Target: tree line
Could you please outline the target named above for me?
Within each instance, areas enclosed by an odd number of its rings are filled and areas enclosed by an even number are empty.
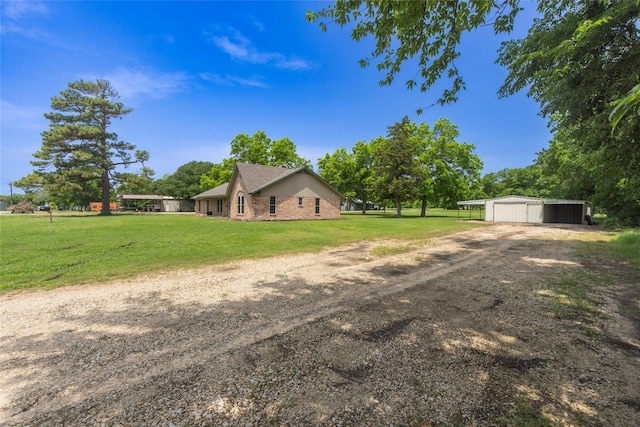
[[[387,135],[369,142],[359,141],[350,149],[342,148],[318,161],[319,173],[349,198],[391,200],[396,209],[406,203],[447,207],[455,198],[481,198],[510,193],[592,201],[598,209],[626,224],[640,226],[640,72],[640,1],[551,0],[538,2],[538,14],[525,38],[503,42],[496,61],[508,70],[508,75],[498,94],[505,97],[524,89],[540,106],[540,114],[548,119],[553,135],[548,147],[539,153],[533,165],[524,168],[507,169],[478,178],[479,162],[467,144],[456,142],[456,127],[442,119],[431,126],[411,123],[406,118],[390,126]],[[53,112],[47,114],[51,128],[43,133],[43,148],[35,154],[37,171],[15,183],[23,189],[42,189],[67,201],[99,195],[103,201],[110,197],[110,185],[131,190],[146,185],[153,191],[180,196],[192,195],[192,190],[178,191],[178,184],[192,171],[196,181],[190,184],[193,191],[225,181],[234,161],[244,161],[289,166],[310,164],[295,154],[295,145],[286,138],[272,142],[262,131],[251,136],[241,134],[231,142],[231,156],[220,163],[194,162],[179,167],[175,174],[156,180],[144,165],[149,154],[121,141],[108,128],[111,120],[120,118],[132,111],[121,104],[107,81],[75,82],[51,101]],[[405,86],[426,92],[439,80],[448,79],[450,85],[433,104],[453,103],[466,85],[456,66],[461,36],[481,26],[492,25],[496,33],[510,32],[521,9],[519,0],[455,2],[338,1],[323,10],[307,13],[307,19],[327,31],[330,25],[350,26],[355,42],[371,36],[376,41],[374,50],[359,62],[364,68],[373,64],[386,75],[379,84],[392,84],[407,60],[417,60],[419,71]],[[117,166],[128,166],[138,162],[142,168],[139,174],[116,173]],[[451,146],[438,142],[437,133],[449,127]]]
[[[640,0],[547,0],[537,2],[538,15],[524,38],[502,42],[496,61],[508,70],[508,75],[497,95],[506,96],[523,90],[540,105],[540,114],[548,119],[553,136],[548,148],[540,153],[532,166],[520,171],[505,171],[495,178],[509,181],[508,175],[540,175],[527,186],[531,194],[547,194],[558,198],[589,199],[602,211],[628,225],[640,226],[640,51]],[[461,37],[482,26],[492,26],[496,34],[511,32],[524,2],[517,0],[453,2],[418,2],[361,0],[355,1],[339,0],[322,10],[306,12],[308,21],[319,24],[321,31],[328,31],[330,26],[349,27],[354,41],[372,38],[374,47],[369,56],[359,60],[363,67],[374,66],[384,73],[380,85],[391,85],[407,61],[418,64],[417,76],[405,82],[407,89],[417,88],[426,94],[438,80],[450,82],[433,104],[454,103],[465,82],[456,65]]]
[[[300,156],[294,142],[287,138],[272,140],[261,130],[251,135],[239,134],[230,143],[230,156],[217,163],[205,161],[192,161],[177,168],[176,172],[154,180],[155,172],[145,165],[150,157],[148,152],[139,150],[132,144],[120,140],[109,128],[113,120],[122,118],[132,111],[119,102],[117,93],[105,79],[92,82],[80,80],[69,84],[68,88],[52,98],[52,112],[44,115],[50,120],[49,129],[43,132],[42,148],[34,154],[34,172],[14,183],[27,193],[54,203],[58,206],[87,205],[92,201],[101,200],[104,214],[110,214],[109,203],[118,194],[158,194],[186,199],[230,180],[234,165],[239,162],[285,167],[312,167],[311,161]],[[477,183],[482,164],[478,156],[473,153],[473,145],[457,142],[458,128],[446,119],[439,119],[433,126],[412,123],[405,117],[390,127],[387,137],[379,137],[368,143],[360,141],[348,152],[344,147],[318,160],[319,175],[348,198],[381,203],[391,201],[400,217],[403,204],[421,201],[423,214],[428,206],[451,205],[468,195]],[[121,171],[137,163],[141,167],[137,173]]]
[[[433,126],[411,123],[406,115],[401,121],[389,126],[387,136],[376,138],[369,142],[359,141],[349,150],[342,148],[318,160],[319,174],[345,196],[360,201],[364,214],[368,201],[383,204],[391,202],[399,218],[403,205],[418,202],[422,208],[421,213],[423,217],[428,206],[438,206],[449,207],[477,192],[477,186],[483,164],[479,157],[473,153],[474,145],[456,141],[459,135],[457,127],[448,120],[440,118]]]

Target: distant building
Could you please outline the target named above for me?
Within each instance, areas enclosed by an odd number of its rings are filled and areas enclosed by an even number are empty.
[[[489,199],[461,201],[457,202],[458,208],[466,208],[479,207],[484,209],[484,220],[495,222],[542,223],[568,223],[577,224],[590,223],[592,216],[592,206],[588,201],[535,198],[522,196],[505,196]]]
[[[362,200],[358,199],[345,199],[341,205],[341,211],[363,211],[363,204]],[[372,202],[366,202],[366,210],[380,210],[381,208],[380,206]]]
[[[123,211],[136,211],[159,212],[194,212],[194,202],[191,200],[186,200],[168,196],[145,194],[124,194],[118,196],[119,204],[118,210]]]

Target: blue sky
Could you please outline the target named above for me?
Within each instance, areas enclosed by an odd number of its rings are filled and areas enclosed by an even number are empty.
[[[494,35],[491,28],[483,28],[463,38],[462,58],[456,63],[468,85],[456,105],[430,107],[417,117],[415,110],[432,104],[438,98],[442,85],[426,93],[406,90],[404,81],[414,76],[417,69],[408,63],[394,84],[382,88],[377,83],[383,76],[372,67],[363,70],[357,61],[371,53],[372,41],[353,42],[349,30],[330,25],[328,33],[305,21],[305,10],[320,10],[326,2],[110,1],[57,1],[25,2],[1,1],[1,125],[0,194],[9,194],[8,183],[32,172],[31,157],[41,146],[41,134],[49,125],[42,115],[50,110],[50,100],[74,80],[108,79],[120,94],[122,102],[135,110],[112,126],[120,138],[150,152],[148,165],[156,172],[155,179],[174,172],[180,166],[192,160],[219,162],[229,155],[230,141],[239,133],[252,134],[261,129],[273,140],[288,137],[296,144],[298,153],[314,162],[341,147],[350,148],[359,140],[367,141],[387,134],[387,128],[407,115],[414,122],[432,123],[444,116],[460,128],[460,142],[473,143],[485,166],[483,173],[532,164],[536,152],[547,146],[550,136],[545,119],[538,116],[538,106],[523,93],[501,100],[496,95],[507,71],[494,63],[500,41],[508,37]],[[522,2],[527,9],[521,13],[512,37],[524,37],[536,10],[534,2]]]

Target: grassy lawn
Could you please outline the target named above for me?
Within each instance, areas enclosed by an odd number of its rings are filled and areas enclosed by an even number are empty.
[[[443,234],[480,226],[474,222],[458,221],[458,211],[429,210],[427,218],[420,218],[417,210],[403,211],[404,218],[394,218],[393,212],[370,213],[365,216],[358,213],[345,213],[342,220],[329,221],[255,222],[235,222],[196,217],[192,215],[140,214],[115,214],[106,218],[95,214],[55,214],[51,224],[47,212],[29,215],[0,215],[0,291],[39,287],[51,288],[64,285],[101,282],[113,279],[130,277],[142,273],[180,268],[188,268],[246,258],[266,257],[286,253],[315,252],[324,248],[357,241],[396,238],[412,241],[424,240]]]
[[[628,230],[616,236],[613,240],[616,246],[617,252],[630,259],[631,259],[637,269],[640,269],[640,228],[635,230]]]

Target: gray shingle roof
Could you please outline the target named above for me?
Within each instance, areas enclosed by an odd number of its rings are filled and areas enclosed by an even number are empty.
[[[240,179],[244,184],[248,193],[253,194],[258,192],[290,176],[304,171],[316,177],[318,180],[336,191],[313,171],[305,167],[291,168],[285,168],[244,163],[238,162],[235,166],[234,175],[237,170],[237,179]],[[194,196],[193,199],[220,197],[229,196],[227,194],[229,183],[226,183]]]
[[[192,198],[194,199],[206,198],[217,197],[224,197],[226,194],[229,183],[224,183],[220,185],[204,192],[197,195]]]
[[[244,182],[246,189],[249,193],[254,193],[272,184],[298,172],[305,168],[300,168],[290,169],[278,167],[259,165],[244,163],[237,163],[236,165],[239,177]]]

